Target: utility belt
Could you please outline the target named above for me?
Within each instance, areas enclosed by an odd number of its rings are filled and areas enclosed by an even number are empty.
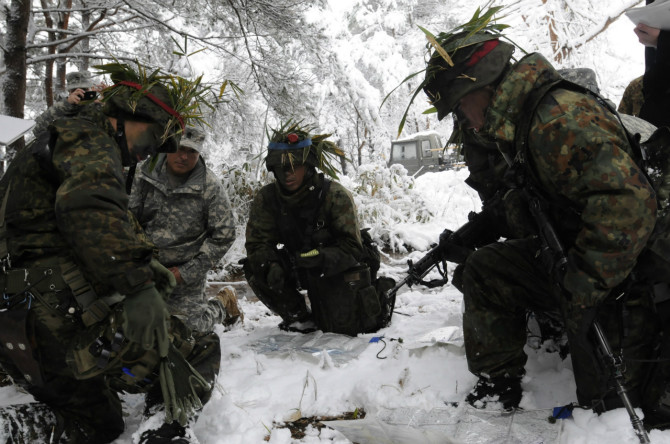
[[[90,283],[86,280],[79,266],[71,260],[61,259],[59,264],[51,267],[39,267],[6,269],[0,273],[0,288],[2,288],[4,301],[0,301],[0,307],[10,309],[23,302],[28,302],[29,309],[33,297],[39,298],[41,293],[50,292],[56,292],[68,289],[72,292],[75,303],[70,299],[63,302],[57,307],[52,307],[62,314],[68,316],[78,315],[84,325],[88,327],[107,318],[111,311],[110,307],[123,300],[125,296],[115,293],[106,297],[98,297]]]

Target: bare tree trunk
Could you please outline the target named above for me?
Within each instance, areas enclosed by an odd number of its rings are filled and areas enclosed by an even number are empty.
[[[88,29],[90,25],[91,21],[91,14],[90,10],[85,9],[87,5],[85,1],[81,1],[82,5],[84,9],[81,14],[82,28],[84,29]],[[89,61],[89,57],[82,57],[78,64],[79,70],[84,71],[88,71],[90,67]],[[81,52],[85,53],[89,53],[90,49],[90,41],[89,37],[86,37],[81,40]]]
[[[5,114],[23,119],[25,102],[27,65],[26,64],[26,48],[28,27],[31,8],[31,0],[12,0],[6,14],[7,37],[3,53],[6,69],[2,86],[3,92],[3,108]],[[22,137],[9,147],[10,151],[20,149],[25,145]]]
[[[66,65],[67,59],[61,59],[59,58],[56,64],[57,68],[57,75],[59,90],[66,91]],[[67,30],[69,26],[70,12],[58,12],[58,30]],[[70,9],[72,8],[72,0],[65,1],[65,8]],[[62,32],[58,35],[59,40],[67,37],[66,33]],[[64,51],[59,44],[58,52],[69,52],[69,49]]]
[[[54,103],[53,72],[53,67],[54,63],[53,59],[50,59],[45,62],[44,85],[45,98],[47,107],[51,107]],[[49,12],[43,12],[45,19],[45,23],[48,29],[53,29],[53,21]],[[53,43],[56,39],[56,36],[54,32],[48,32],[48,41]],[[56,46],[51,44],[48,48],[48,54],[51,55],[56,53]],[[47,9],[48,5],[46,0],[41,0],[41,5],[43,9]]]

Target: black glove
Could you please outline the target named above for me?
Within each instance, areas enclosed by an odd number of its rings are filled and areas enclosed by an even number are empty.
[[[268,271],[266,277],[266,281],[271,290],[279,292],[283,289],[285,284],[285,280],[284,271],[280,264],[276,262],[271,262],[268,267]]]
[[[446,229],[439,235],[439,247],[441,251],[441,256],[443,260],[460,264],[465,262],[467,258],[474,250],[465,246],[461,245],[461,240],[458,236],[454,236],[454,233],[450,230]]]
[[[323,256],[316,248],[307,252],[300,253],[296,259],[296,265],[300,268],[321,268],[323,265]]]
[[[592,331],[593,323],[598,314],[598,306],[586,307],[576,304],[569,304],[567,317],[568,328],[575,336],[578,341],[583,341],[591,347],[591,343],[588,338]]]
[[[170,341],[168,336],[167,321],[169,315],[163,297],[157,290],[154,283],[144,285],[138,292],[127,296],[123,303],[124,318],[122,327],[125,337],[132,342],[139,344],[143,349],[148,350],[156,346],[160,357],[166,357]]]

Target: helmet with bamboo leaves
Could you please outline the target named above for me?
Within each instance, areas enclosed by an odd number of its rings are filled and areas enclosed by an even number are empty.
[[[103,112],[110,117],[122,117],[127,120],[155,123],[160,128],[157,152],[175,152],[179,145],[179,140],[187,122],[202,121],[201,105],[209,105],[203,96],[208,89],[200,86],[201,76],[192,81],[179,76],[163,74],[159,69],[149,72],[137,62],[137,70],[126,64],[111,63],[109,64],[96,66],[100,74],[108,74],[114,84],[103,91]]]
[[[422,90],[426,93],[433,107],[426,110],[424,114],[436,112],[440,120],[453,111],[461,98],[473,91],[495,83],[502,77],[510,65],[510,59],[516,47],[513,43],[502,42],[504,36],[501,32],[509,26],[497,23],[495,16],[503,7],[489,7],[484,13],[478,8],[472,18],[467,22],[447,32],[440,33],[436,36],[424,28],[420,26],[428,41],[427,46],[428,61],[425,70],[415,72],[404,79],[401,85],[425,71],[424,80],[412,91],[412,96],[399,125],[398,136],[402,131],[410,108],[414,100]],[[398,86],[385,97],[383,104]]]
[[[498,35],[487,32],[479,32],[473,33],[466,31],[455,34],[441,33],[435,40],[435,48],[427,64],[423,89],[436,109],[440,120],[453,111],[461,98],[476,90],[495,83],[506,70],[515,47],[508,43],[501,41]]]
[[[272,171],[276,168],[293,168],[300,165],[306,165],[319,169],[333,178],[337,178],[337,163],[344,157],[344,153],[333,141],[325,140],[332,134],[315,134],[315,127],[308,125],[303,126],[300,122],[288,121],[276,129],[271,129],[272,133],[268,135],[269,140],[268,151],[265,161],[267,170]]]

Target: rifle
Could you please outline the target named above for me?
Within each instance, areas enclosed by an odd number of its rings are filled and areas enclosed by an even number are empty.
[[[556,285],[560,285],[560,278],[567,268],[567,258],[560,239],[543,210],[540,200],[530,185],[523,188],[529,204],[529,210],[537,225],[541,244],[541,259],[551,273]],[[617,392],[628,414],[635,433],[641,444],[650,444],[648,435],[631,402],[625,385],[624,368],[621,357],[614,354],[604,333],[598,321],[594,320],[592,326],[598,347],[605,365],[609,369],[616,386]]]
[[[416,284],[421,284],[431,289],[448,283],[446,261],[462,264],[473,251],[477,248],[490,243],[498,239],[499,235],[497,231],[491,229],[492,225],[492,219],[498,210],[498,206],[501,200],[496,197],[487,202],[480,213],[471,212],[468,216],[468,222],[463,225],[455,232],[446,229],[439,235],[440,243],[432,245],[428,253],[415,263],[411,260],[407,260],[408,266],[407,276],[386,294],[391,307],[394,306],[396,293],[405,285],[411,287]],[[436,266],[442,278],[426,281],[422,279]]]
[[[618,394],[628,413],[635,433],[641,444],[649,444],[650,440],[642,422],[637,415],[627,393],[625,385],[624,371],[624,367],[621,356],[614,355],[607,339],[598,321],[594,320],[593,325],[593,329],[605,363],[609,367],[615,383]]]

